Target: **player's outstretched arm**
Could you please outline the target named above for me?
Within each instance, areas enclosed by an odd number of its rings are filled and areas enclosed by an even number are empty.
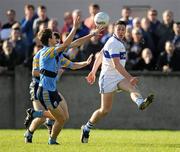
[[[138,79],[137,78],[130,75],[124,67],[120,64],[120,60],[119,57],[114,57],[116,58],[112,58],[113,65],[115,69],[129,81],[132,85],[136,85],[138,81]]]
[[[98,69],[102,62],[102,56],[103,56],[102,52],[103,54],[102,50],[101,50],[93,65],[93,67],[91,71],[86,78],[87,82],[92,85],[95,81],[96,77],[96,73]]]
[[[80,23],[80,17],[78,16],[73,23],[73,27],[70,33],[65,40],[62,45],[61,44],[59,48],[57,48],[57,52],[61,52],[67,48],[71,43],[73,39],[77,29],[79,27]]]
[[[93,54],[91,54],[86,61],[80,62],[74,62],[73,66],[70,68],[74,70],[76,69],[80,69],[90,64],[92,60],[93,56]]]
[[[70,48],[73,48],[81,46],[83,44],[89,40],[90,40],[90,38],[94,36],[99,35],[99,33],[105,28],[103,26],[99,26],[98,28],[93,31],[89,34],[76,40],[71,43]]]

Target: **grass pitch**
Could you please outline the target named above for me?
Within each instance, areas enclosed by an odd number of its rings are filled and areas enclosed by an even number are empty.
[[[0,152],[180,152],[180,131],[147,131],[125,130],[95,130],[91,131],[89,143],[85,144],[80,143],[80,130],[70,129],[66,129],[62,130],[61,134],[58,138],[59,145],[51,146],[47,144],[48,138],[48,133],[46,129],[37,130],[34,134],[33,144],[25,144],[23,136],[25,130],[0,130]]]

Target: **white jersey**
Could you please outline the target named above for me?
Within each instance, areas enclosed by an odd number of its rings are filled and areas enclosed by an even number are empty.
[[[111,59],[114,57],[119,57],[120,59],[120,63],[124,68],[126,61],[126,55],[127,57],[125,47],[121,40],[120,40],[115,36],[113,36],[110,38],[109,39],[104,46],[103,51],[102,67],[101,71],[101,75],[111,76],[114,75],[121,75],[114,67]]]

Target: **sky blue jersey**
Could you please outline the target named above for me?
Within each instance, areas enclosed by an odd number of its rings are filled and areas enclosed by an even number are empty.
[[[40,71],[43,70],[49,71],[50,72],[56,74],[58,73],[58,69],[60,68],[59,61],[58,52],[57,52],[55,47],[48,47],[44,46],[40,51],[39,66]],[[40,74],[40,81],[39,86],[41,86],[45,89],[51,91],[55,91],[56,89],[56,77],[50,77],[43,74]]]
[[[36,71],[39,71],[39,63],[40,51],[38,51],[33,58],[33,62],[32,67],[33,65],[32,69]],[[33,81],[37,82],[38,83],[39,83],[39,79],[41,78],[37,77],[34,77],[33,75]]]

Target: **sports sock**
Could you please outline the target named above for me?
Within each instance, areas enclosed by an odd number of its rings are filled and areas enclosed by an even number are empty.
[[[57,143],[56,142],[56,137],[55,139],[50,136],[49,139],[48,143],[51,144]]]
[[[46,119],[46,123],[48,126],[52,126],[54,124],[54,120],[48,118]]]
[[[34,132],[29,131],[29,129],[27,129],[24,135],[25,137],[32,138]]]
[[[138,106],[139,107],[144,101],[145,100],[141,97],[138,97],[135,102]]]
[[[92,124],[89,120],[84,127],[85,131],[88,131],[89,133],[90,129],[94,128],[94,124]]]
[[[41,110],[37,111],[34,111],[32,115],[34,117],[32,118],[41,117],[43,116],[43,111]]]

